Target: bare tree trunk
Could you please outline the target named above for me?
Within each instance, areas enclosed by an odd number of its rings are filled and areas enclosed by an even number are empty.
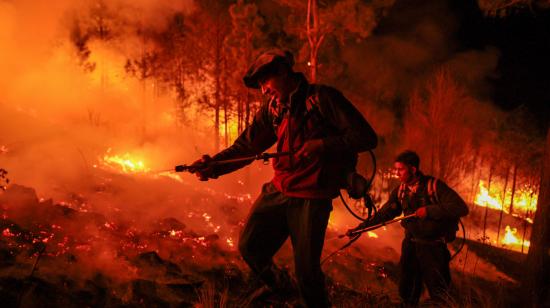
[[[229,139],[228,120],[229,119],[228,112],[229,112],[228,107],[228,102],[227,98],[225,98],[223,99],[224,117],[224,137],[225,147],[228,147],[229,145]]]
[[[214,127],[215,147],[215,151],[219,151],[220,149],[220,136],[219,132],[220,126],[220,107],[216,102],[215,105],[215,122]]]
[[[251,106],[251,94],[249,89],[247,88],[246,102],[245,107],[245,128],[249,126],[250,122]]]
[[[531,234],[530,247],[526,262],[527,274],[523,282],[525,293],[528,299],[533,307],[546,307],[550,306],[550,276],[550,177],[550,129],[548,127],[546,145],[546,149],[543,160],[541,179],[537,209],[534,216],[534,221]]]
[[[521,246],[521,253],[525,252],[524,251],[524,247],[525,239],[527,228],[527,219],[530,215],[530,210],[528,210],[525,214],[525,215],[523,223],[523,232]]]
[[[511,199],[509,211],[510,216],[512,213],[513,215],[514,200],[516,188],[517,178],[517,171],[518,167],[516,162],[514,165],[513,178],[512,186]]]
[[[221,52],[223,42],[222,37],[219,18],[216,21],[215,40],[214,63],[215,87],[214,99],[215,109],[215,143],[216,151],[220,151],[220,110],[222,106],[222,100],[221,96],[222,88],[221,80],[222,76],[222,56]]]
[[[318,62],[318,52],[323,42],[325,35],[320,28],[318,5],[317,0],[308,0],[307,17],[306,27],[308,40],[309,45],[310,49],[309,65],[310,69],[310,82],[314,84],[317,80]]]
[[[530,200],[528,205],[527,208],[528,209],[526,213],[525,212],[524,223],[524,227],[522,239],[522,247],[521,251],[523,254],[524,248],[525,238],[528,225],[528,223],[527,219],[530,218],[532,212],[530,210],[535,190],[536,189],[532,188],[530,194],[529,200]],[[530,184],[531,186],[532,180],[532,179],[531,177]]]
[[[247,86],[246,91],[244,106],[243,124],[239,133],[241,133],[245,128],[249,126],[250,114],[251,95],[250,90]],[[245,55],[247,60],[247,64],[251,64],[253,55],[252,52],[252,40],[253,34],[251,28],[247,33],[246,40],[247,42],[245,51]]]
[[[486,230],[488,211],[489,207],[487,204],[485,207],[484,219],[483,228],[483,240],[484,242],[486,238],[487,240],[486,234]],[[487,191],[488,189],[488,193],[490,196],[490,190],[494,169],[493,163],[492,162],[489,171],[488,186]],[[490,245],[490,240],[489,243]]]
[[[470,198],[472,205],[475,201],[475,199],[476,193],[478,189],[478,183],[479,181],[476,176],[476,171],[478,171],[478,161],[479,153],[480,152],[476,151],[472,166],[472,183],[471,189]]]
[[[220,126],[221,92],[221,72],[220,53],[219,46],[216,46],[215,55],[215,66],[214,70],[215,80],[214,105],[215,113],[215,123],[214,127],[215,147],[215,151],[220,151]],[[216,34],[216,41],[218,41],[218,38]]]
[[[146,80],[142,79],[140,83],[141,83],[141,94],[142,102],[141,129],[141,138],[142,142],[144,142],[146,138],[147,130],[147,122],[148,115],[147,104],[146,91],[147,93],[146,84]]]
[[[242,131],[243,127],[243,102],[241,98],[241,97],[238,98],[237,107],[237,131],[239,135]]]
[[[498,227],[497,232],[497,237],[496,242],[497,240],[497,245],[498,247],[500,233],[503,215],[504,208],[506,195],[506,192],[509,179],[510,169],[508,165],[507,167],[506,175],[505,179],[505,183],[503,191],[502,202],[500,211]]]

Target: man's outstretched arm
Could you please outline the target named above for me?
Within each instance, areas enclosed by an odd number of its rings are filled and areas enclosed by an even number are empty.
[[[199,160],[205,163],[209,161],[217,161],[226,160],[256,155],[261,153],[273,145],[277,139],[277,137],[274,131],[267,102],[262,105],[260,109],[256,114],[252,122],[239,136],[231,146],[212,157],[206,156]],[[214,178],[237,170],[251,163],[253,159],[229,164],[218,165],[214,166],[207,171],[201,179]]]
[[[379,209],[377,214],[372,218],[361,223],[355,228],[348,230],[348,234],[356,230],[362,229],[385,222],[393,219],[398,216],[402,213],[402,208],[397,196],[398,192],[398,187],[392,191],[387,202]]]

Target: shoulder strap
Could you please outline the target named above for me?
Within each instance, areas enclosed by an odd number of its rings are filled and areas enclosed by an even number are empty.
[[[430,177],[427,182],[427,190],[429,199],[432,204],[438,204],[439,202],[439,198],[437,192],[437,187],[438,179],[433,177]]]
[[[319,84],[313,84],[308,91],[308,97],[306,100],[306,105],[305,118],[306,120],[313,116],[317,116],[321,121],[322,129],[326,132],[332,132],[336,130],[336,126],[330,121],[325,116],[321,108],[320,97],[320,90],[323,86]]]
[[[320,112],[319,91],[321,86],[317,84],[316,84],[309,88],[313,88],[313,91],[309,93],[308,94],[308,97],[306,101],[306,112],[309,113],[313,110],[318,109],[320,114]],[[312,90],[307,91],[309,92],[310,91]]]
[[[405,192],[405,184],[403,183],[401,184],[400,185],[398,189],[398,194],[397,194],[399,202],[403,203],[402,202],[404,198]]]
[[[319,95],[320,85],[314,84],[316,85],[310,85],[305,103],[306,110],[304,115],[300,122],[299,121],[297,125],[298,131],[302,130],[307,122],[314,114],[318,114],[321,118],[322,124],[327,125],[327,121],[324,120],[324,116],[321,111],[320,104]]]

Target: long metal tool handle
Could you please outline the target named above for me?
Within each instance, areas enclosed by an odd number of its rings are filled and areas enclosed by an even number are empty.
[[[198,170],[209,166],[213,166],[229,164],[242,162],[247,161],[262,160],[267,162],[270,158],[276,158],[284,156],[289,156],[291,152],[279,152],[275,153],[263,153],[256,155],[242,157],[238,158],[223,160],[215,160],[203,163],[196,164],[190,165],[177,165],[173,171],[178,172],[194,172]]]
[[[376,229],[377,229],[386,225],[401,221],[407,219],[411,218],[416,217],[415,213],[408,215],[397,218],[375,225],[361,229],[356,230],[351,232],[348,234],[344,234],[339,236],[339,238],[342,238],[347,236],[352,237],[359,234]]]
[[[243,157],[239,158],[223,160],[208,162],[206,164],[218,165],[222,165],[227,164],[236,163],[245,161],[262,160],[266,161],[272,158],[278,158],[276,157],[287,156],[291,154],[288,152],[279,152],[277,153],[264,153],[252,156]]]

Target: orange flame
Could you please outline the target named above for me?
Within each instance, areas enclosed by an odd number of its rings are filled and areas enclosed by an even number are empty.
[[[511,193],[508,189],[504,195],[500,183],[491,184],[491,192],[486,187],[484,181],[479,181],[479,189],[474,202],[477,205],[483,207],[488,207],[493,209],[502,210],[506,213],[510,213]],[[514,212],[531,213],[535,213],[537,206],[537,195],[534,191],[534,188],[526,185],[517,189],[514,195],[514,199],[513,206]],[[503,201],[503,195],[505,196]]]
[[[122,155],[110,155],[111,149],[112,148],[108,148],[107,152],[103,157],[103,164],[114,169],[118,169],[125,173],[129,173],[146,172],[150,171],[150,169],[146,167],[142,159],[132,157],[128,152]]]
[[[103,166],[116,171],[128,174],[134,173],[147,174],[155,178],[162,177],[166,177],[181,183],[183,182],[182,178],[177,174],[175,174],[169,171],[152,172],[150,168],[146,166],[144,158],[138,158],[138,155],[133,155],[127,152],[122,155],[111,155],[112,148],[108,148],[100,163]],[[98,167],[94,164],[94,168]]]
[[[517,229],[518,228],[511,228],[508,224],[505,229],[505,233],[504,237],[501,242],[503,245],[510,246],[520,246],[522,245],[521,240],[516,237]],[[523,244],[524,247],[529,247],[530,245],[530,241],[525,240]]]
[[[488,207],[494,209],[502,209],[502,200],[497,197],[495,197],[491,196],[488,190],[485,186],[483,181],[479,181],[479,191],[475,199],[475,204],[476,204],[483,207]],[[505,212],[507,212],[506,209]]]

